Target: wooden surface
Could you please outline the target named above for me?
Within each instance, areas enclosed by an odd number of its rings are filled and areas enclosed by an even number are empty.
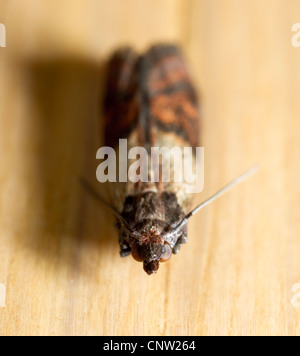
[[[291,47],[292,25],[300,20],[300,0],[125,0],[50,0],[0,0],[0,22],[6,25],[7,48],[0,48],[0,282],[6,288],[6,308],[0,308],[0,335],[300,335],[300,310],[293,285],[300,282],[300,168],[299,164],[300,148],[300,48]],[[189,224],[189,240],[180,253],[161,267],[157,275],[148,277],[136,261],[119,258],[116,232],[113,226],[113,217],[86,194],[78,184],[78,177],[83,174],[95,182],[96,154],[102,125],[100,101],[102,93],[105,63],[111,51],[121,44],[130,44],[141,50],[158,41],[175,41],[182,45],[202,97],[202,142],[205,149],[205,189],[195,200],[201,201],[254,163],[259,162],[262,168],[256,175],[198,214]]]

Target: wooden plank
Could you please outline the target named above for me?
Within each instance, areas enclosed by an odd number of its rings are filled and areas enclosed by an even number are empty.
[[[63,0],[14,2],[3,0],[0,5],[0,22],[6,26],[7,48],[0,48],[0,281],[6,288],[6,308],[0,308],[0,335],[300,335],[300,313],[292,287],[300,281],[299,154],[299,122],[300,50],[291,46],[292,25],[299,21],[300,0],[267,0],[263,2],[254,0],[200,0],[122,0],[101,1]],[[84,193],[78,183],[78,176],[95,177],[95,157],[102,125],[100,102],[103,91],[104,65],[110,52],[119,45],[130,44],[141,50],[156,41],[174,41],[182,44],[202,97],[202,141],[205,148],[205,189],[196,200],[201,201],[254,163],[260,162],[261,170],[257,175],[193,218],[189,226],[189,241],[179,254],[162,267],[157,275],[148,277],[134,260],[119,258],[117,236],[111,215]]]

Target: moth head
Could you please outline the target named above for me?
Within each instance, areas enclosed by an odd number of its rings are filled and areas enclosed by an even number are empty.
[[[141,239],[134,242],[131,248],[131,252],[132,256],[135,260],[139,262],[143,262],[143,267],[146,273],[150,275],[158,271],[160,261],[161,262],[165,262],[169,260],[172,254],[172,250],[171,246],[167,242],[160,238],[150,238],[146,237],[146,238]]]

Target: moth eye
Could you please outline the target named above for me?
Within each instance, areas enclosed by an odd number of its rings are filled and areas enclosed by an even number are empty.
[[[131,253],[133,258],[137,261],[140,262],[144,261],[143,260],[140,256],[139,251],[139,245],[136,243],[134,243],[131,249]]]
[[[170,246],[166,241],[163,247],[163,253],[160,259],[160,262],[165,262],[169,260],[172,254],[172,250]]]

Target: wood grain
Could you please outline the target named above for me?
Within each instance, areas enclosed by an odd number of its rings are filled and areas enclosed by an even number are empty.
[[[300,168],[299,164],[300,104],[300,49],[291,46],[292,25],[300,21],[300,0],[264,0],[151,0],[62,0],[0,0],[0,22],[6,25],[7,48],[0,48],[0,281],[6,288],[6,308],[0,308],[0,335],[300,335],[300,311],[291,300],[296,294],[291,288],[300,281]],[[202,142],[205,149],[205,189],[196,200],[205,199],[232,178],[258,161],[262,168],[255,176],[203,211],[189,223],[189,243],[154,276],[148,277],[134,260],[119,258],[116,232],[113,226],[113,217],[86,194],[77,182],[81,174],[95,181],[95,154],[100,142],[102,124],[101,103],[106,60],[111,51],[120,45],[129,44],[141,50],[153,43],[166,41],[181,43],[202,96]]]

